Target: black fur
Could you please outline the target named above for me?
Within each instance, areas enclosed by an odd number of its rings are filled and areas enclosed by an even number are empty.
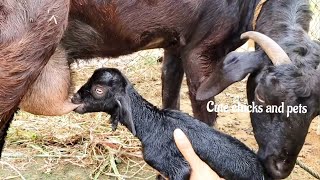
[[[199,89],[206,92],[198,92],[199,96],[213,95],[217,94],[234,82],[242,80],[248,73],[252,73],[249,78],[247,88],[248,102],[264,106],[271,105],[281,106],[281,102],[285,102],[285,109],[289,106],[307,106],[307,113],[293,113],[288,117],[283,113],[266,113],[265,109],[262,113],[251,113],[251,119],[254,131],[255,137],[259,146],[258,156],[260,157],[269,173],[275,178],[284,178],[288,176],[292,170],[294,166],[299,153],[303,145],[311,122],[320,112],[320,95],[319,91],[320,83],[320,47],[318,42],[311,39],[308,34],[309,25],[312,15],[308,0],[292,0],[288,1],[267,1],[262,10],[258,20],[256,30],[268,36],[278,43],[288,55],[292,62],[291,64],[276,66],[272,65],[268,57],[259,46],[255,52],[232,52],[225,58],[223,67],[220,72],[224,78],[216,78],[214,73],[207,84],[201,85]],[[264,99],[265,103],[262,103],[257,100],[257,96]]]
[[[229,180],[232,179],[263,179],[264,175],[264,170],[255,153],[238,140],[211,128],[207,125],[180,111],[166,109],[160,110],[148,102],[136,92],[128,80],[117,69],[109,68],[102,68],[95,71],[93,75],[83,87],[73,96],[73,103],[83,104],[75,111],[81,113],[102,111],[111,114],[111,120],[114,126],[119,122],[123,124],[137,136],[142,143],[144,160],[151,166],[156,169],[163,175],[167,177],[171,180],[189,179],[190,173],[190,167],[176,147],[173,137],[173,131],[178,128],[185,132],[198,155],[204,161],[222,177]],[[105,90],[102,97],[95,95],[95,90],[98,86]],[[122,96],[122,102],[118,103],[119,96]],[[129,112],[133,119],[127,118]]]

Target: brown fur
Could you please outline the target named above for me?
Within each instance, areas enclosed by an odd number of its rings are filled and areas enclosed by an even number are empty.
[[[66,26],[68,16],[69,2],[64,0],[20,0],[16,1],[8,0],[0,1],[0,6],[2,10],[0,21],[0,30],[1,34],[0,45],[0,128],[0,150],[2,150],[7,130],[15,112],[21,100],[36,79],[39,75],[54,51],[61,38]],[[57,25],[54,19],[56,19]]]
[[[258,0],[245,1],[241,0],[232,1],[226,0],[217,1],[207,0],[183,1],[161,0],[133,0],[129,1],[107,0],[91,1],[93,0],[72,0],[70,12],[69,25],[64,37],[62,43],[68,54],[69,59],[103,57],[115,57],[132,53],[136,51],[151,48],[165,48],[164,65],[162,69],[163,89],[163,108],[179,109],[179,95],[180,85],[185,71],[188,82],[190,98],[192,103],[194,116],[210,125],[212,125],[216,117],[216,113],[208,113],[205,107],[208,100],[204,101],[197,101],[195,97],[197,89],[202,81],[214,71],[221,68],[221,63],[225,55],[238,47],[244,42],[239,39],[241,33],[251,29],[253,13]]]
[[[214,113],[210,114],[205,110],[205,102],[196,101],[194,93],[202,80],[219,65],[211,62],[220,60],[229,51],[241,44],[238,38],[238,34],[244,31],[245,27],[238,27],[239,21],[250,22],[252,12],[247,14],[244,10],[250,9],[255,5],[255,1],[244,3],[240,1],[231,3],[227,1],[220,2],[198,1],[188,1],[172,4],[172,1],[143,0],[129,1],[107,1],[71,0],[70,24],[63,43],[69,54],[73,53],[69,48],[80,49],[75,54],[82,58],[94,57],[117,56],[144,49],[161,47],[165,49],[171,62],[166,63],[171,67],[164,66],[163,72],[168,72],[163,86],[168,92],[164,92],[164,108],[177,108],[178,99],[171,94],[182,79],[183,69],[173,64],[181,59],[187,76],[191,99],[195,116],[210,124],[216,117]],[[70,77],[64,54],[59,50],[56,55],[51,58],[49,62],[43,69],[36,81],[27,93],[22,93],[23,97],[20,107],[24,110],[34,114],[49,115],[60,115],[72,111],[76,106],[67,101]],[[3,14],[13,14],[11,20],[16,29],[13,33],[11,28],[3,29],[5,39],[15,39],[24,32],[27,28],[20,28],[20,16],[22,12],[14,13],[14,6],[21,6],[14,2],[2,9]],[[230,9],[239,9],[239,15],[231,13]],[[173,78],[172,72],[177,74],[177,79]],[[10,27],[8,22],[3,28]],[[240,15],[249,15],[240,19]],[[29,18],[30,23],[36,18]],[[168,104],[168,99],[173,102]],[[91,36],[87,40],[85,36]],[[84,46],[91,48],[82,48]],[[175,85],[171,85],[172,81]]]

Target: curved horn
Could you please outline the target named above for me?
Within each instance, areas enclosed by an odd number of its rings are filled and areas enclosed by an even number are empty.
[[[249,38],[253,40],[258,44],[260,45],[262,49],[263,49],[270,59],[275,66],[283,64],[288,64],[292,63],[290,59],[283,49],[273,40],[269,37],[261,33],[254,31],[249,31],[247,32],[246,32],[241,35],[241,39]]]

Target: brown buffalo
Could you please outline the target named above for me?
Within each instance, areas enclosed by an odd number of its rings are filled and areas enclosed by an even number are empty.
[[[2,150],[4,143],[7,130],[13,118],[13,115],[21,101],[28,91],[32,93],[30,88],[37,78],[41,82],[39,75],[43,76],[46,73],[43,70],[59,43],[65,30],[67,25],[69,6],[69,2],[64,0],[57,0],[53,1],[47,0],[27,0],[19,1],[5,0],[0,2],[0,90],[0,150]]]

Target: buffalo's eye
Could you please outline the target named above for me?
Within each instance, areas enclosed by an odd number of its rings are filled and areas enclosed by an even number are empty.
[[[261,85],[259,85],[256,87],[255,94],[255,100],[261,104],[264,105],[266,104],[266,101],[263,95],[263,91],[261,87]]]
[[[255,97],[256,101],[260,102],[261,104],[265,104],[265,101],[263,97],[262,99],[262,96],[257,93],[256,92]]]
[[[92,95],[93,93],[94,98],[99,98],[97,99],[104,97],[106,94],[108,89],[107,86],[101,85],[93,85],[91,91]]]

